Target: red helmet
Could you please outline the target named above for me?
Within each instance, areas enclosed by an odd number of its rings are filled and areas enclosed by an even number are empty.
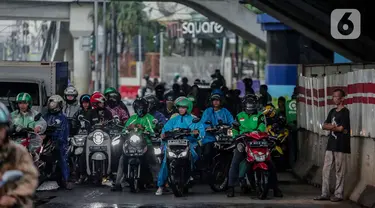
[[[104,104],[106,100],[104,95],[103,94],[99,92],[95,92],[90,98],[90,102],[91,106],[95,109],[97,108],[99,103],[103,103]]]

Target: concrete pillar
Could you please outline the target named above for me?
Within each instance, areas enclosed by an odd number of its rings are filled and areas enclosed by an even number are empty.
[[[74,38],[73,45],[74,50],[73,75],[73,80],[72,80],[74,85],[80,94],[84,94],[89,92],[89,88],[91,77],[91,72],[89,56],[89,52],[81,50],[81,42],[80,38]]]
[[[299,44],[300,34],[290,28],[267,14],[262,14],[257,16],[258,22],[262,24],[262,29],[267,31],[267,57],[268,63],[265,70],[265,81],[268,87],[268,90],[274,100],[281,96],[290,98],[297,83],[297,64],[301,62],[299,59],[300,55]]]
[[[76,88],[80,94],[89,93],[89,89],[91,78],[91,72],[89,56],[89,52],[81,47],[83,39],[91,35],[93,31],[93,26],[92,21],[90,18],[90,14],[93,10],[93,4],[87,3],[81,3],[79,4],[70,4],[70,23],[69,28],[73,38],[73,83]]]
[[[73,44],[71,44],[69,48],[68,46],[64,51],[64,61],[68,62],[69,76],[69,78],[72,82],[73,78],[73,60],[74,62],[73,55]]]

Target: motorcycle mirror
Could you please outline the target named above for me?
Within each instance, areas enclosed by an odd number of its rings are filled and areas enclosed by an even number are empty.
[[[24,175],[21,171],[17,170],[8,170],[10,171],[6,171],[3,175],[0,182],[0,186],[2,186],[4,184],[11,182],[15,182],[21,179]]]
[[[41,120],[39,119],[43,116],[41,115],[43,114],[39,113],[34,117],[34,121],[36,121]]]
[[[79,121],[83,121],[84,120],[84,116],[83,115],[79,115],[78,118]]]
[[[241,124],[236,121],[235,121],[231,124],[235,127],[239,127],[240,125]]]
[[[200,120],[200,118],[194,118],[192,122],[194,123],[198,123]]]
[[[213,123],[211,121],[207,121],[206,120],[205,124],[209,125]]]

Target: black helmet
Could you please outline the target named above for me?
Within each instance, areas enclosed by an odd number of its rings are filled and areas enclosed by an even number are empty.
[[[135,112],[138,116],[142,117],[148,113],[149,104],[146,99],[142,98],[137,98],[133,103],[133,108]]]
[[[220,89],[222,87],[222,83],[219,79],[215,79],[211,82],[210,86],[212,90],[216,89]]]
[[[247,96],[245,97],[244,98],[242,102],[243,108],[243,109],[246,113],[250,115],[253,114],[257,113],[259,105],[258,107],[258,98],[257,100],[256,96]]]
[[[169,101],[174,102],[175,98],[174,93],[172,92],[167,92],[166,94],[165,92],[164,99],[165,101]]]
[[[11,121],[11,116],[9,111],[7,107],[1,102],[0,103],[0,125],[2,126],[4,125],[9,126]]]
[[[83,102],[88,102],[90,106],[89,109],[91,106],[90,101],[90,97],[92,97],[88,94],[83,94],[80,98],[79,102],[80,100],[80,106],[82,107]]]
[[[152,112],[157,109],[157,104],[158,106],[159,102],[158,98],[154,95],[147,95],[143,98],[148,102],[149,106],[149,112]]]

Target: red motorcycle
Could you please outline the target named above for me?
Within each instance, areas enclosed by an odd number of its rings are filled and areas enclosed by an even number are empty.
[[[264,132],[256,132],[246,133],[237,137],[237,141],[241,141],[245,148],[246,155],[247,155],[245,163],[246,163],[245,176],[249,180],[246,180],[248,184],[252,184],[256,191],[256,194],[259,199],[263,199],[267,198],[268,193],[269,189],[269,169],[268,165],[271,161],[271,157],[268,138],[268,134]]]

